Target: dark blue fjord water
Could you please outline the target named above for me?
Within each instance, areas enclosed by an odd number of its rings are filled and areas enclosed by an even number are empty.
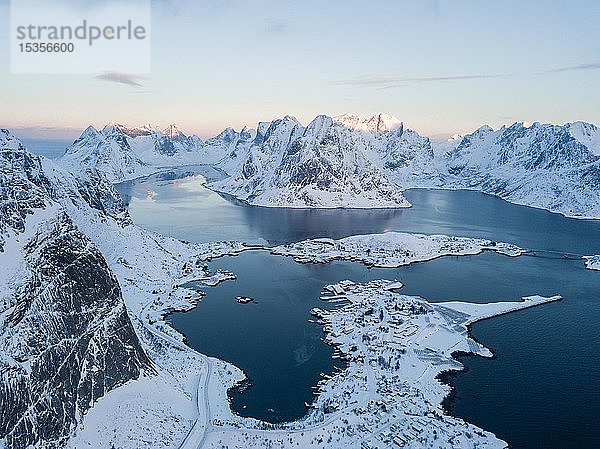
[[[210,268],[225,268],[235,272],[239,278],[205,290],[206,296],[194,311],[170,315],[173,325],[187,336],[188,343],[199,351],[228,360],[246,371],[253,385],[243,393],[232,392],[232,407],[237,413],[276,422],[301,417],[321,372],[331,372],[342,365],[321,341],[322,328],[308,322],[311,307],[327,305],[317,299],[323,286],[347,278],[358,282],[383,278],[401,280],[405,285],[402,292],[436,301],[457,300],[483,302],[518,299],[525,294],[563,295],[564,301],[476,323],[472,330],[474,337],[495,351],[496,359],[461,357],[468,370],[451,378],[456,392],[446,404],[451,413],[497,434],[518,449],[600,447],[600,429],[596,422],[600,412],[600,273],[584,269],[583,261],[570,258],[577,254],[600,254],[600,222],[568,219],[545,211],[513,205],[496,198],[474,192],[415,190],[406,193],[414,208],[396,211],[304,210],[268,209],[236,205],[201,187],[203,178],[173,172],[119,186],[129,205],[134,221],[143,226],[165,234],[196,242],[233,239],[274,244],[324,236],[338,238],[350,235],[394,230],[482,237],[511,242],[530,249],[557,251],[513,258],[490,253],[465,257],[446,257],[397,269],[369,269],[357,263],[337,262],[321,265],[301,264],[259,250],[213,261]],[[252,296],[257,303],[238,305],[234,296]],[[220,174],[203,167],[195,172],[210,178]]]
[[[121,184],[117,188],[129,205],[131,214],[139,225],[162,233],[169,233],[182,239],[197,242],[225,240],[261,241],[276,244],[318,237],[342,238],[350,235],[385,232],[393,230],[400,231],[487,238],[509,242],[531,249],[540,248],[589,254],[600,254],[600,221],[570,219],[546,211],[508,203],[497,197],[469,191],[452,191],[417,189],[407,191],[406,195],[414,207],[405,209],[351,210],[323,210],[247,207],[238,206],[203,187],[204,179],[217,179],[221,174],[211,167],[188,167]],[[177,179],[193,172],[199,175]]]

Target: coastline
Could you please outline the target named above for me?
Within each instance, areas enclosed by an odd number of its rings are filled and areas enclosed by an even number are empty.
[[[279,438],[283,432],[291,438],[300,433],[304,434],[311,433],[324,436],[331,430],[330,426],[334,422],[340,423],[333,418],[325,420],[318,410],[322,407],[323,403],[328,400],[328,394],[335,394],[336,388],[330,385],[337,382],[339,377],[348,376],[348,368],[324,380],[317,385],[320,391],[313,408],[304,419],[287,423],[270,424],[253,419],[241,417],[230,410],[219,406],[219,413],[213,414],[213,419],[219,424],[211,427],[202,437],[209,447],[217,436],[221,442],[226,437],[231,444],[243,444],[238,439],[240,432],[251,437],[265,439],[272,439]],[[503,303],[503,311],[483,312],[472,322],[493,317],[500,313],[508,313],[527,307],[544,303],[545,301],[534,302],[528,303]],[[343,346],[328,338],[333,330],[325,328],[326,342],[338,348],[344,358],[347,358],[347,351],[343,351]],[[229,385],[221,399],[225,399],[229,390],[245,380],[243,372],[237,382]],[[453,371],[461,369],[460,363],[454,361],[448,371]],[[500,307],[495,303],[485,305],[474,305],[478,308]],[[386,291],[390,292],[398,288],[397,282],[393,282]],[[441,397],[440,405],[451,389],[447,388],[442,388],[445,392]],[[431,236],[419,236],[409,235],[404,238],[431,238]],[[350,441],[339,441],[340,446],[331,447],[345,447]],[[452,305],[452,303],[436,303],[433,307]],[[492,435],[484,432],[485,440],[493,440]],[[327,313],[335,314],[347,307],[339,308]],[[499,444],[494,443],[491,447],[506,447],[503,442]],[[308,441],[302,437],[302,444],[310,445]],[[455,427],[460,420],[452,422],[451,427]],[[474,307],[470,303],[461,308]],[[193,447],[188,441],[184,447]],[[479,355],[490,355],[487,351]],[[314,436],[316,442],[321,437]],[[250,444],[250,440],[245,440],[245,444]],[[555,300],[557,298],[551,298],[546,301]],[[452,421],[456,418],[447,417]],[[435,375],[433,383],[437,382]],[[229,403],[225,401],[228,409]],[[269,250],[266,246],[263,250]]]

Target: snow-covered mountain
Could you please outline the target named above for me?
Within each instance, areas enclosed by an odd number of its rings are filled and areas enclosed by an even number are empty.
[[[90,125],[82,134],[66,151],[58,162],[75,174],[82,168],[93,168],[105,173],[111,181],[117,182],[151,174],[163,167],[203,164],[214,164],[220,161],[227,153],[229,141],[227,132],[205,142],[195,135],[187,136],[174,125],[170,125],[163,131],[149,125],[138,128],[128,128],[122,125],[113,123],[105,126],[100,132]]]
[[[582,122],[560,125],[517,123],[497,130],[484,126],[471,134],[432,144],[431,140],[409,129],[399,120],[387,114],[378,114],[366,119],[349,113],[336,117],[319,116],[306,127],[290,116],[270,122],[260,122],[255,130],[245,128],[238,132],[230,128],[207,140],[185,135],[173,124],[163,131],[152,127],[132,128],[112,124],[99,131],[89,127],[67,151],[60,162],[76,174],[82,168],[93,168],[103,172],[114,182],[145,175],[168,166],[210,164],[227,174],[228,178],[210,184],[211,189],[232,195],[253,205],[276,207],[409,207],[402,193],[405,189],[422,187],[474,189],[499,196],[509,201],[579,217],[600,217],[597,159],[600,155],[600,130],[594,125]]]
[[[600,156],[600,128],[592,124],[580,121],[565,125],[571,135],[577,140],[583,144],[594,154]]]
[[[154,167],[161,166],[186,165],[189,164],[200,163],[201,156],[197,150],[203,146],[202,140],[196,136],[188,136],[179,130],[176,125],[172,124],[162,131],[147,125],[141,129],[146,132],[141,133],[139,128],[132,130],[125,129],[120,125],[116,126],[126,137],[133,152],[146,164]]]
[[[209,161],[217,167],[227,173],[233,173],[241,164],[247,155],[251,144],[257,139],[261,140],[261,127],[260,124],[256,131],[245,127],[238,132],[231,128],[227,128],[216,136],[206,140],[203,145],[201,151],[204,155],[204,160]]]
[[[378,132],[394,131],[399,128],[403,128],[403,123],[398,119],[388,114],[383,113],[377,114],[369,118],[362,118],[355,114],[347,113],[333,118],[335,122],[355,131]]]
[[[154,171],[150,165],[144,162],[140,158],[131,148],[128,137],[121,128],[114,125],[108,125],[99,131],[90,125],[73,144],[68,147],[64,155],[59,159],[60,163],[74,173],[78,172],[83,169],[95,169],[101,171],[112,181],[118,181],[148,174]],[[139,138],[147,137],[142,134]]]
[[[407,204],[400,196],[403,190],[416,187],[469,188],[496,195],[512,202],[545,209],[575,217],[600,217],[600,131],[595,125],[579,122],[562,125],[516,123],[498,130],[485,126],[466,136],[455,136],[434,151],[430,140],[406,128],[402,122],[388,115],[381,114],[365,119],[348,113],[334,118],[319,116],[305,128],[290,116],[270,123],[265,131],[257,132],[242,162],[238,162],[235,170],[227,170],[231,176],[209,187],[233,195],[252,204],[267,206],[306,207],[400,207]]]
[[[528,127],[519,122],[495,131],[486,125],[463,138],[456,148],[447,153],[445,163],[448,174],[444,187],[474,189],[497,195],[511,202],[547,209],[569,216],[600,217],[600,152],[597,145],[599,131],[594,125],[578,123],[561,126],[535,123]]]
[[[195,136],[186,136],[173,124],[163,131],[148,125],[140,128],[130,128],[117,124],[109,124],[99,131],[90,126],[68,149],[59,162],[75,174],[83,168],[94,168],[106,174],[111,181],[116,182],[141,176],[157,171],[162,167],[196,164],[212,164],[231,176],[226,182],[213,184],[212,188],[235,196],[252,204],[268,206],[315,207],[409,207],[398,186],[421,186],[426,178],[429,186],[436,174],[432,169],[433,152],[429,140],[406,128],[400,120],[385,114],[379,114],[367,119],[347,114],[334,118],[321,115],[306,127],[290,116],[271,122],[260,122],[255,130],[244,128],[238,132],[229,127],[215,137],[203,141]]]
[[[415,172],[420,174],[419,181],[429,172],[433,155],[429,140],[410,130],[405,130],[402,122],[390,116],[381,114],[365,120],[349,114],[339,117],[317,116],[307,127],[303,127],[295,118],[288,116],[267,124],[260,124],[245,157],[230,174],[229,178],[209,185],[215,190],[230,194],[251,204],[266,206],[297,207],[355,207],[360,208],[383,207],[409,207],[396,183],[411,182]]]
[[[128,216],[111,184],[102,175],[78,180],[61,171],[52,162],[28,153],[20,142],[5,130],[0,131],[0,282],[0,440],[9,448],[22,448],[39,443],[54,447],[62,446],[81,418],[101,396],[123,384],[153,370],[130,321],[118,282],[98,248],[73,221],[71,214],[81,209],[94,210],[93,214],[122,226],[128,226]]]

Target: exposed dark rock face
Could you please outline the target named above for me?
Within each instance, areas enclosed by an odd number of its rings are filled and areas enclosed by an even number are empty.
[[[1,269],[9,275],[0,286],[0,440],[4,440],[6,447],[18,449],[33,445],[47,447],[62,447],[81,418],[99,398],[115,388],[145,373],[152,374],[153,368],[140,343],[128,315],[118,282],[98,249],[76,226],[68,214],[86,208],[95,209],[102,220],[114,220],[123,226],[129,224],[129,218],[119,197],[104,176],[92,171],[77,179],[56,170],[49,162],[27,152],[21,143],[6,131],[0,129],[0,258]]]
[[[575,216],[600,216],[600,156],[594,153],[591,148],[575,138],[570,131],[572,125],[561,126],[535,123],[528,128],[521,123],[516,123],[508,127],[495,131],[486,126],[465,137],[457,147],[446,155],[448,173],[456,177],[453,182],[459,186],[463,186],[498,195],[510,201],[531,205]]]
[[[1,330],[4,357],[13,361],[0,360],[0,438],[6,438],[8,448],[22,448],[40,441],[55,442],[58,447],[76,424],[78,416],[86,412],[98,398],[121,384],[139,377],[143,369],[150,369],[150,363],[141,347],[125,308],[118,283],[101,254],[85,236],[78,231],[66,214],[61,214],[48,223],[25,245],[25,257],[30,274],[17,291]]]
[[[21,143],[6,130],[0,128],[0,251],[3,250],[4,239],[3,235],[9,228],[22,233],[25,229],[26,216],[32,214],[34,209],[45,207],[47,192],[52,190],[50,182],[42,171],[39,158],[27,152]]]
[[[126,207],[121,197],[112,184],[108,180],[105,175],[95,170],[86,170],[85,173],[76,180],[76,186],[79,196],[85,201],[86,205],[117,221],[124,226],[132,223]],[[77,205],[77,197],[73,200]]]

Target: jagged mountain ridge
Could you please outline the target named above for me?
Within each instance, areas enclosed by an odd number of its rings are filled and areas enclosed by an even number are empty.
[[[334,122],[355,131],[364,131],[373,133],[377,132],[380,133],[388,131],[394,131],[404,126],[402,122],[392,115],[381,113],[375,115],[369,118],[363,118],[355,114],[347,113],[333,118]]]
[[[296,207],[357,207],[361,208],[380,207],[408,207],[409,204],[390,179],[407,177],[405,172],[414,170],[414,164],[431,159],[433,155],[429,141],[410,130],[405,130],[401,122],[388,116],[379,115],[363,121],[354,116],[345,115],[338,118],[318,116],[305,128],[294,118],[288,116],[259,127],[255,138],[251,143],[246,156],[230,174],[230,178],[210,184],[211,188],[233,195],[252,204],[267,206]]]
[[[134,155],[139,158],[143,148],[155,148],[156,144],[142,143],[142,139],[168,139],[176,150],[172,156],[159,156],[160,163],[147,156],[149,168],[120,171],[130,178],[158,170],[160,165],[211,164],[229,175],[227,179],[211,184],[212,189],[235,196],[253,205],[284,207],[400,207],[408,205],[401,197],[402,191],[409,188],[465,188],[483,191],[520,204],[544,208],[570,216],[587,217],[600,217],[598,207],[597,170],[594,166],[595,157],[600,156],[600,132],[594,124],[578,122],[561,125],[534,124],[530,126],[517,123],[496,131],[485,126],[471,134],[460,136],[440,145],[405,127],[401,121],[386,114],[378,114],[365,120],[351,113],[332,118],[320,116],[305,127],[292,117],[259,123],[256,130],[242,129],[239,133],[229,127],[216,137],[203,141],[197,138],[185,150],[175,146],[167,136],[177,139],[191,139],[172,126],[161,132],[148,127],[134,130],[118,127],[130,146]],[[108,168],[112,181],[124,179],[117,171]],[[317,129],[317,121],[322,125],[324,118],[328,124],[321,135]],[[297,127],[294,136],[287,135],[289,126]],[[371,189],[376,185],[381,186],[379,193]],[[100,162],[100,170],[108,171]]]
[[[335,149],[344,153],[360,150],[399,192],[409,188],[427,187],[453,189],[468,188],[499,196],[511,202],[545,209],[576,217],[600,217],[600,132],[595,125],[580,122],[557,125],[535,123],[528,126],[520,122],[495,131],[487,125],[470,134],[453,139],[445,145],[449,150],[434,152],[431,141],[408,129],[398,120],[380,115],[367,119],[347,114],[333,119],[332,133],[336,137],[330,141]],[[276,183],[265,186],[264,175],[255,176],[255,159],[264,162],[265,158],[256,158],[257,152],[253,149],[245,163],[230,178],[210,185],[214,189],[230,194],[254,204],[266,206],[293,206],[298,204],[299,194],[295,187],[288,188],[288,196],[272,194],[282,187]],[[285,164],[285,158],[268,160],[268,164],[276,166],[272,171],[285,180],[281,173],[287,172],[290,177],[297,172],[299,165]],[[303,151],[318,151],[321,142],[314,139]],[[349,199],[344,207],[355,207],[354,199]],[[315,204],[306,203],[310,207],[323,207]],[[331,201],[327,207],[339,205]]]
[[[5,236],[10,232],[25,232],[25,221],[27,216],[33,214],[35,209],[45,208],[47,202],[46,193],[50,188],[50,183],[44,174],[37,159],[28,155],[21,142],[4,129],[0,129],[0,161],[1,165],[0,192],[2,199],[0,203],[0,252],[4,249]]]
[[[82,169],[95,169],[101,171],[112,181],[125,179],[151,173],[153,169],[150,165],[142,161],[136,153],[132,150],[127,137],[120,129],[112,125],[108,125],[101,131],[96,130],[93,126],[89,126],[73,144],[67,148],[65,153],[60,159],[60,163],[73,173],[77,173]]]
[[[594,147],[592,137],[595,126],[587,124],[568,124],[563,126],[535,123],[528,127],[522,123],[516,123],[508,127],[503,127],[497,131],[485,126],[464,137],[457,147],[445,155],[446,168],[449,175],[444,186],[455,188],[470,188],[499,196],[512,202],[551,210],[569,216],[600,217],[600,159],[598,148]],[[582,142],[574,136],[573,129],[587,131],[588,141]]]
[[[75,225],[70,215],[83,208],[94,209],[100,218],[114,221],[125,227],[130,221],[117,194],[104,176],[96,173],[93,177],[75,179],[49,161],[31,154],[7,130],[0,130],[0,265],[3,269],[0,275],[0,438],[8,448],[23,448],[34,444],[61,448],[79,420],[95,401],[109,391],[153,369],[141,345],[127,313],[119,285],[102,254],[86,235]]]
[[[129,128],[117,123],[107,124],[100,132],[90,125],[79,138],[68,147],[59,162],[75,174],[81,167],[98,169],[106,174],[112,182],[116,182],[135,178],[156,172],[159,167],[205,164],[214,164],[220,161],[227,153],[228,146],[238,133],[228,129],[219,135],[206,141],[194,135],[188,136],[179,130],[174,124],[170,125],[163,131],[149,125],[138,128]]]

